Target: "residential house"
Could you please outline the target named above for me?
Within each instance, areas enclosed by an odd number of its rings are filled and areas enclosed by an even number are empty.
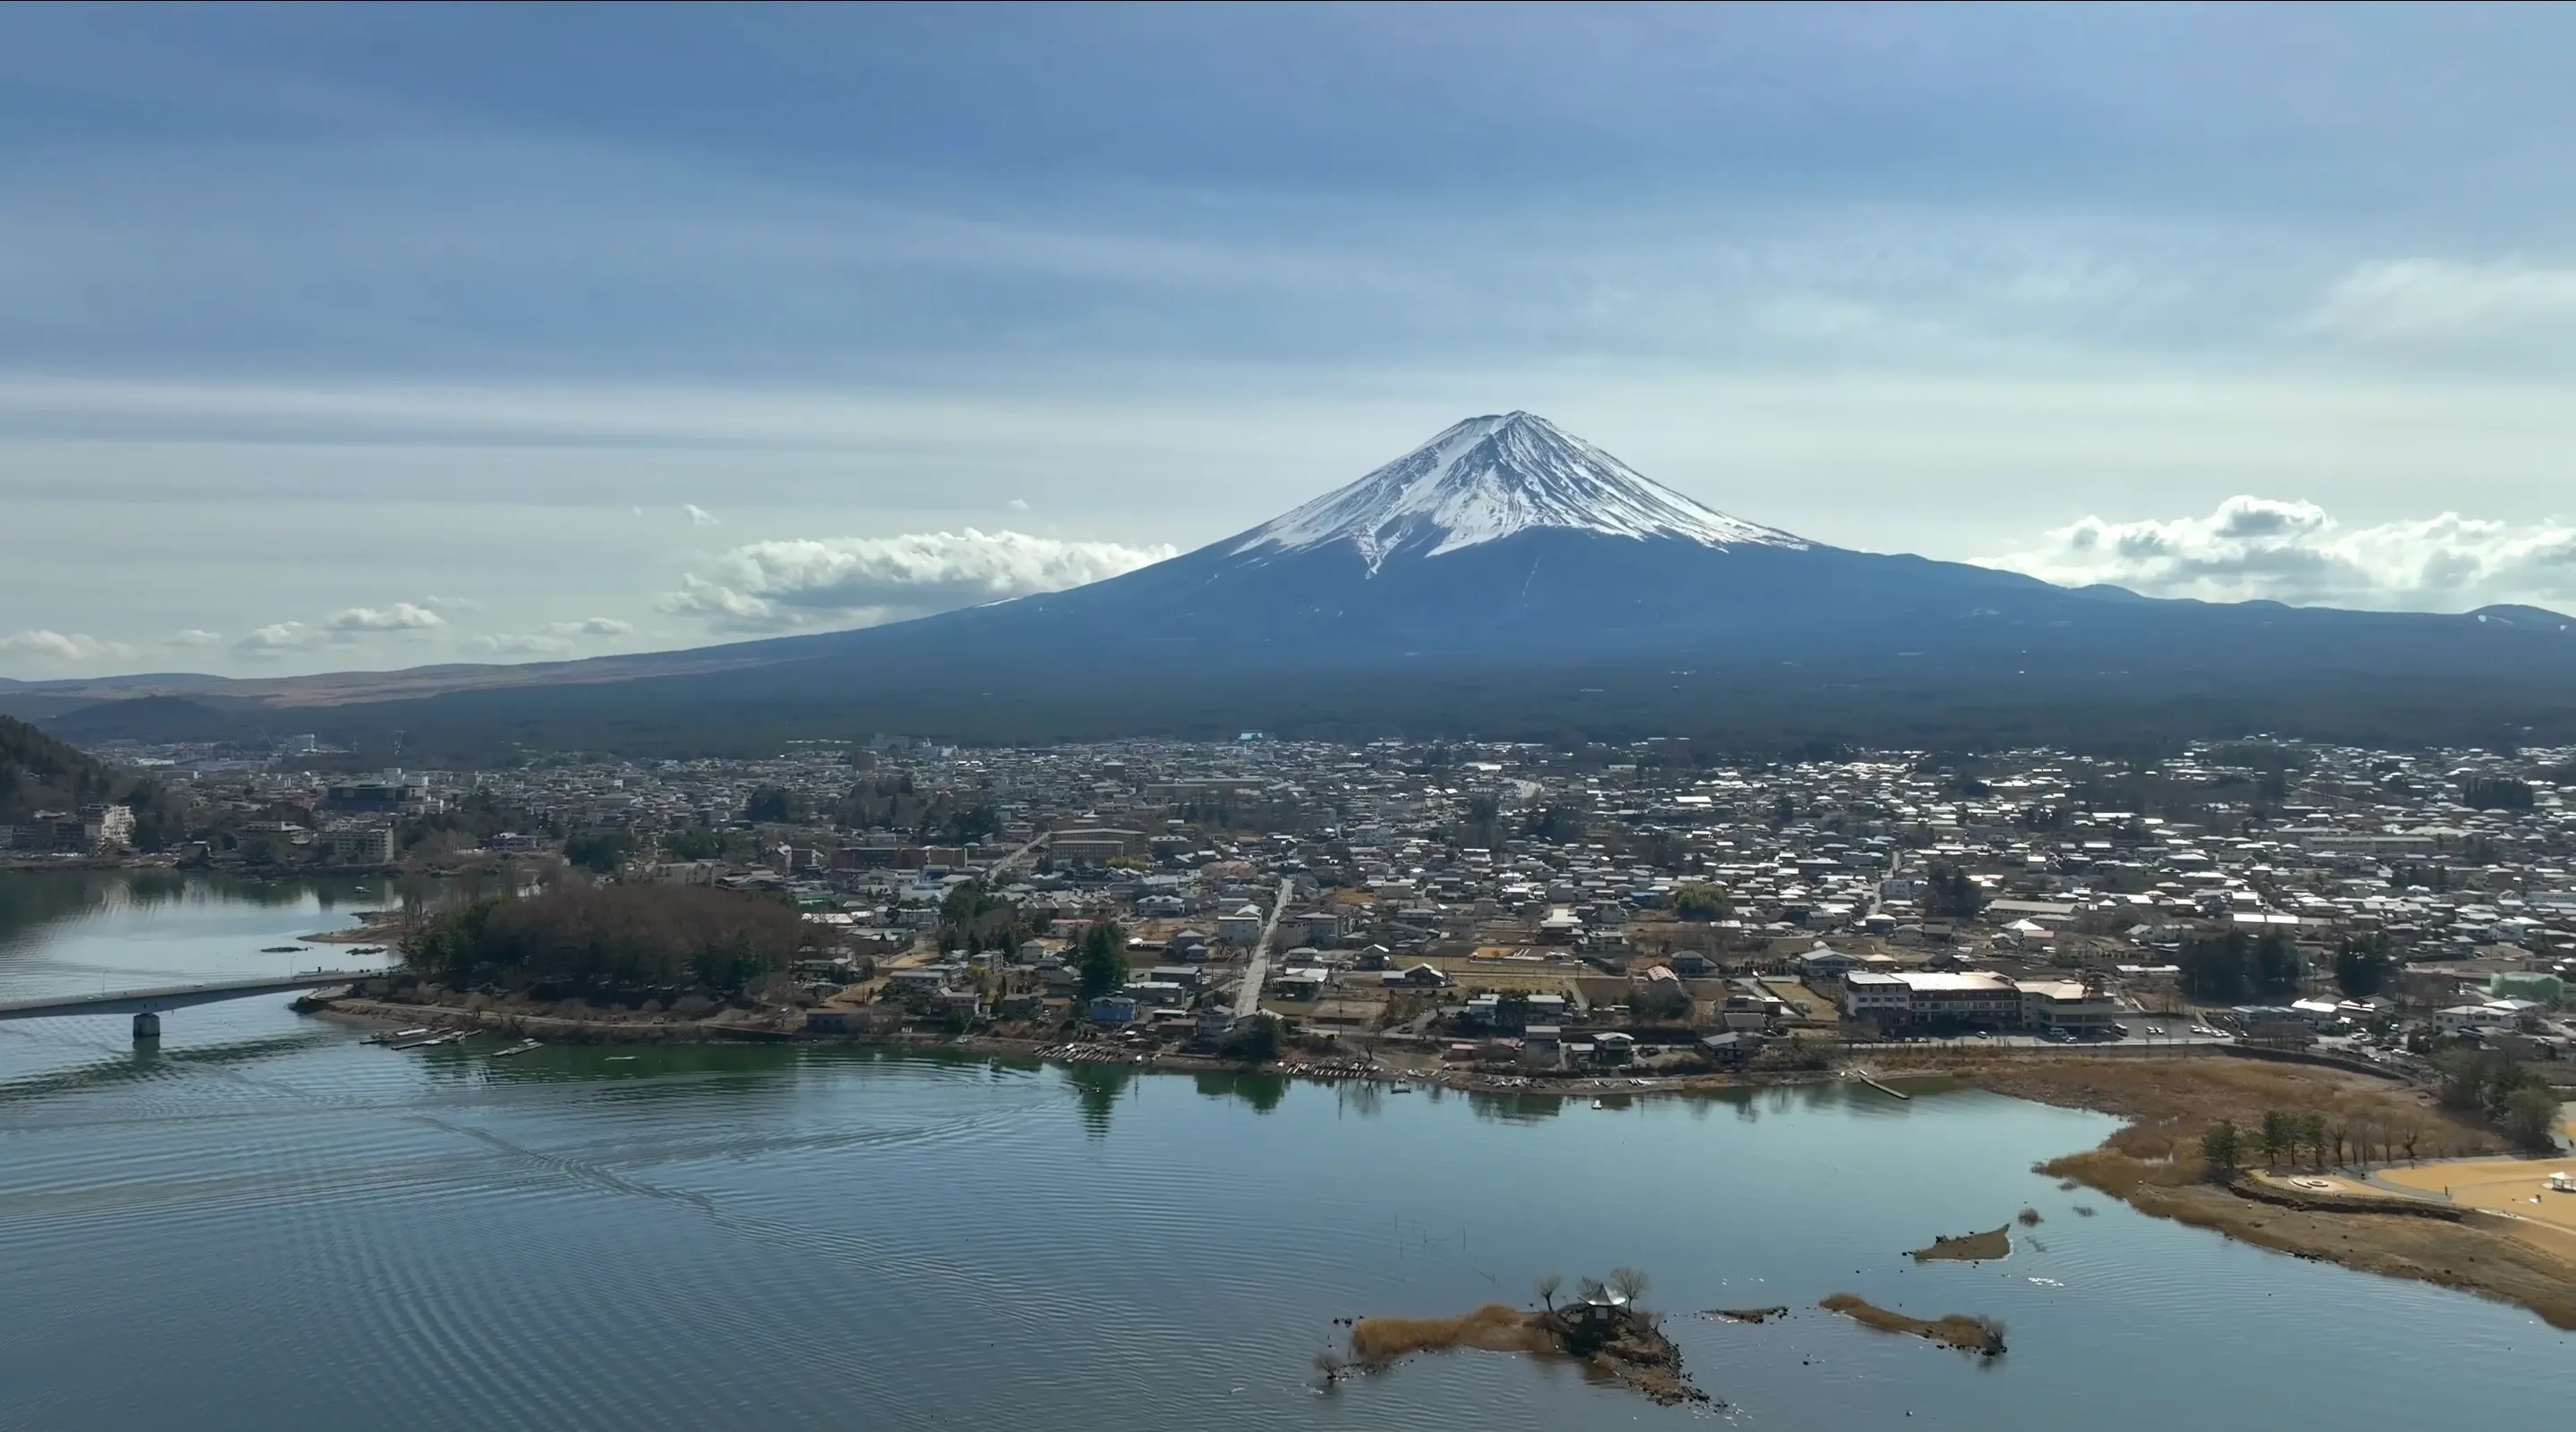
[[[1260,907],[1247,902],[1231,913],[1220,916],[1218,923],[1218,938],[1241,947],[1257,943],[1267,920]]]
[[[1138,1016],[1138,1005],[1135,999],[1125,994],[1103,994],[1092,999],[1087,1008],[1087,1016],[1093,1023],[1103,1025],[1125,1025],[1134,1023]]]

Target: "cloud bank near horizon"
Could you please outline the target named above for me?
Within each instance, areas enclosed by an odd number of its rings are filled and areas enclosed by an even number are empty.
[[[1070,541],[1005,530],[988,533],[969,527],[956,532],[939,531],[878,538],[785,539],[744,544],[718,555],[705,575],[685,573],[682,588],[661,598],[663,611],[705,619],[713,630],[734,633],[787,631],[803,627],[867,625],[1072,587],[1123,574],[1178,554],[1172,545],[1136,546],[1106,541]]]
[[[2289,604],[2383,610],[2465,611],[2494,604],[2525,604],[2564,611],[2576,606],[2576,527],[2553,519],[2521,524],[2475,519],[2456,513],[2348,527],[2314,502],[2238,495],[2205,515],[2117,522],[2093,515],[2047,533],[2037,545],[2011,554],[1976,559],[1980,564],[2020,572],[2065,586],[2111,584],[2147,595],[2229,602],[2263,599]]]

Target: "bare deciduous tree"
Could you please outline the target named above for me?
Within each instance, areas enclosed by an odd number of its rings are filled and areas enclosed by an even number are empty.
[[[1552,1272],[1537,1278],[1533,1287],[1548,1311],[1553,1311],[1553,1299],[1562,1286],[1562,1276]]]
[[[1632,1267],[1622,1266],[1612,1270],[1605,1281],[1606,1289],[1622,1303],[1633,1305],[1645,1292],[1650,1282],[1647,1274]]]

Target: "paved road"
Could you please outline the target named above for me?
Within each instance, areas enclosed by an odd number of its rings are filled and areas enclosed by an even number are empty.
[[[1247,1018],[1258,1012],[1258,1003],[1266,979],[1270,949],[1277,926],[1283,916],[1293,890],[1293,877],[1283,877],[1279,883],[1272,909],[1247,964],[1242,983],[1238,991],[1234,1013],[1238,1019]]]
[[[988,884],[999,883],[992,877],[999,877],[1024,860],[1041,844],[1047,840],[1049,832],[1041,832],[995,863],[986,873]]]

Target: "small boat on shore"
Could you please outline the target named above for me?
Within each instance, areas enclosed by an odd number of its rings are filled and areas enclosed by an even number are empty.
[[[378,1045],[388,1045],[429,1035],[436,1032],[428,1027],[416,1027],[397,1031],[380,1031],[367,1037],[365,1043]]]

